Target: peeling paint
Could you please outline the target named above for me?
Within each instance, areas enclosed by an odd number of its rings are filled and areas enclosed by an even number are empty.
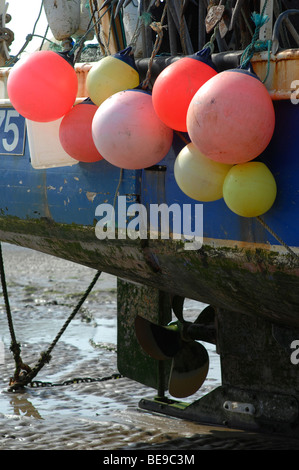
[[[87,191],[86,194],[87,199],[91,202],[93,202],[97,194],[96,192],[91,192]]]

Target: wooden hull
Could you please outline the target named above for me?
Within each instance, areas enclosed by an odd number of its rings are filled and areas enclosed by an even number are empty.
[[[1,204],[0,235],[1,240],[31,248],[111,273],[126,279],[139,282],[217,306],[242,312],[265,316],[273,321],[288,325],[299,325],[298,261],[255,219],[242,218],[232,213],[222,200],[203,204],[203,227],[204,243],[200,250],[185,250],[181,241],[165,240],[117,239],[100,240],[95,236],[96,208],[101,203],[113,203],[121,171],[104,161],[44,170],[34,170],[30,163],[28,143],[26,139],[24,155],[1,155],[1,166],[0,198]],[[272,141],[261,160],[267,164],[276,178],[278,189],[277,200],[272,208],[263,218],[268,225],[293,250],[298,252],[298,214],[299,194],[297,185],[299,170],[296,129],[299,118],[299,109],[288,101],[275,102],[277,119],[276,130]],[[159,166],[146,170],[124,171],[119,188],[119,195],[125,195],[130,203],[138,201],[148,208],[150,204],[193,204],[197,203],[186,197],[177,186],[173,174],[173,163],[178,152],[185,144],[180,136],[175,136],[172,149]]]
[[[0,155],[0,239],[47,253],[110,273],[125,279],[141,283],[230,310],[255,314],[285,325],[299,325],[299,271],[298,258],[290,254],[286,247],[290,247],[294,253],[299,253],[299,227],[298,214],[299,200],[298,181],[299,169],[297,132],[299,120],[299,107],[290,100],[290,92],[284,91],[287,83],[269,80],[276,113],[276,128],[271,142],[259,159],[266,163],[276,179],[278,192],[275,204],[263,217],[267,229],[256,219],[240,217],[231,212],[222,200],[203,204],[203,246],[198,250],[185,250],[183,241],[171,240],[140,239],[120,238],[100,240],[96,237],[95,228],[97,223],[96,208],[101,204],[115,205],[118,196],[125,196],[127,205],[138,202],[148,208],[153,204],[176,204],[183,210],[184,204],[190,204],[191,212],[198,202],[186,197],[176,184],[173,171],[176,155],[186,144],[185,136],[174,134],[173,146],[167,156],[157,166],[142,170],[121,170],[103,160],[96,163],[82,163],[58,168],[34,169],[30,161],[30,152],[24,119],[20,116],[10,115],[10,123],[18,126],[18,136],[24,135],[23,143],[12,148],[11,137],[5,125],[10,107],[8,100],[3,99]],[[294,76],[298,62],[298,54],[293,53],[287,57],[277,55],[271,65],[274,74],[290,68],[290,81]],[[89,65],[80,65],[77,69],[79,85],[78,97],[86,96],[85,81]],[[222,68],[229,68],[238,60],[238,54],[233,54],[231,59],[216,57]],[[254,63],[261,77],[265,71],[267,61],[258,56]],[[2,81],[6,81],[7,69],[3,70]]]
[[[156,323],[166,324],[170,319],[170,298],[165,292],[200,301],[216,307],[213,343],[220,355],[222,370],[222,386],[191,405],[185,414],[181,403],[171,415],[233,426],[282,432],[299,433],[298,375],[291,358],[291,343],[299,336],[299,227],[298,212],[299,202],[298,179],[299,174],[298,141],[299,107],[291,101],[290,84],[296,78],[299,58],[297,53],[272,57],[267,85],[274,102],[276,117],[276,128],[271,142],[259,159],[266,164],[275,177],[278,193],[273,207],[260,219],[239,217],[231,211],[222,200],[203,204],[203,244],[194,249],[174,237],[155,239],[149,231],[146,238],[123,236],[122,228],[132,220],[130,214],[122,221],[123,208],[118,207],[119,197],[125,198],[125,209],[136,202],[148,210],[154,205],[177,206],[181,210],[179,222],[183,222],[184,207],[190,206],[194,224],[194,211],[198,203],[181,192],[174,178],[174,162],[179,152],[186,144],[186,137],[175,133],[172,147],[167,156],[156,166],[141,170],[121,170],[103,160],[96,163],[79,163],[75,165],[44,169],[33,168],[25,122],[4,99],[0,111],[0,240],[30,248],[118,276],[118,366],[120,373],[157,389],[162,402],[148,408],[160,412],[170,404],[163,397],[168,370],[161,362],[146,357],[137,342],[134,328],[136,315],[141,314]],[[97,208],[104,204],[115,207],[116,237],[100,239],[96,235],[99,218]],[[85,81],[89,66],[77,66],[80,99],[86,96]],[[253,61],[260,77],[265,78],[268,57],[260,55]],[[238,54],[233,54],[232,61],[219,57],[223,69],[237,65]],[[5,82],[8,71],[4,70],[1,78]],[[173,223],[170,233],[177,233]],[[201,335],[197,340],[206,341]]]

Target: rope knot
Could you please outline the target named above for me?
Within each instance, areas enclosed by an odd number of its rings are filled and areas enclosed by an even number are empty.
[[[40,363],[45,364],[45,363],[49,363],[51,359],[51,355],[47,351],[43,351],[42,353],[41,351],[40,358]]]
[[[255,31],[253,35],[251,43],[247,46],[242,55],[241,59],[241,63],[240,67],[244,69],[248,68],[249,63],[256,52],[264,51],[271,48],[272,42],[270,41],[262,41],[258,39],[260,29],[269,19],[267,15],[257,13],[253,11],[252,19],[255,24]]]
[[[167,25],[162,25],[162,23],[160,22],[152,22],[150,25],[150,26],[153,30],[154,31],[159,35],[162,35],[163,33],[163,28],[167,28]]]

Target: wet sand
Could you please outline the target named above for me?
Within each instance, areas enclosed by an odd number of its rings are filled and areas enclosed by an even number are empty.
[[[112,378],[117,372],[116,335],[116,278],[103,273],[89,297],[52,352],[52,359],[41,371],[35,380],[57,384],[76,377],[110,378],[104,381],[88,382],[34,388],[26,387],[24,391],[15,393],[8,392],[9,379],[14,373],[14,363],[10,350],[10,338],[3,297],[0,301],[0,344],[4,345],[4,358],[0,356],[0,450],[94,450],[105,451],[124,450],[133,453],[137,450],[177,452],[207,450],[280,450],[299,449],[299,441],[202,425],[156,414],[151,414],[137,408],[141,398],[153,398],[156,392],[127,378]],[[94,276],[94,270],[30,250],[3,244],[3,251],[8,289],[17,339],[21,344],[23,361],[31,366],[37,362],[40,353],[48,347]],[[219,359],[213,347],[207,345],[211,363],[209,375],[202,389],[186,401],[190,402],[206,393],[220,384]],[[202,306],[190,301],[187,305],[191,314],[194,309],[194,317]]]

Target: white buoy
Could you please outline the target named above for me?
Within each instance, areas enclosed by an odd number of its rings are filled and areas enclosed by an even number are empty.
[[[138,21],[139,17],[138,10],[138,3],[132,2],[127,5],[127,6],[123,8],[123,22],[126,38],[127,44],[130,45],[133,39],[136,32],[136,28],[138,27]],[[140,33],[135,45],[134,43],[134,58],[138,58],[142,57],[143,52],[142,41],[142,36]]]
[[[271,40],[272,36],[273,22],[273,0],[267,0],[266,7],[265,4],[266,0],[261,0],[260,5],[260,10],[261,14],[264,8],[264,15],[267,15],[268,19],[268,20],[261,28],[259,34],[259,39],[262,41]]]
[[[50,28],[53,35],[56,40],[61,41],[74,35],[79,28],[80,24],[81,2],[80,0],[44,0],[44,8],[47,20]]]
[[[90,23],[91,17],[89,7],[86,3],[86,0],[81,0],[80,11],[80,17],[79,28],[75,33],[73,36],[76,38],[79,38],[85,35],[88,29],[90,29],[92,25],[91,21]],[[94,37],[94,31],[92,28],[87,35],[85,39],[86,40],[92,40]]]

